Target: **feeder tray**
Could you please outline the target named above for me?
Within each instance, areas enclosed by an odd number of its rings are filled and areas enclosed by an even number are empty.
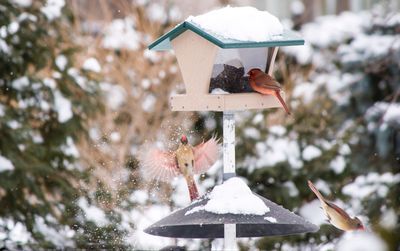
[[[205,205],[209,200],[206,195],[202,197],[187,207],[179,210],[164,218],[144,230],[146,233],[159,236],[178,238],[224,238],[224,224],[236,224],[236,237],[250,237],[273,236],[280,236],[304,233],[311,232],[315,232],[319,230],[317,226],[308,222],[299,216],[265,198],[255,194],[257,196],[262,199],[266,206],[270,207],[270,211],[263,215],[227,214],[217,214],[201,210],[184,215],[189,211],[196,207]],[[270,222],[267,217],[272,217],[276,219],[276,223]]]

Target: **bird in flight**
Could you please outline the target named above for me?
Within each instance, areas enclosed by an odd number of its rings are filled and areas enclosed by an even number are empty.
[[[145,178],[159,180],[167,182],[180,175],[184,177],[186,181],[191,201],[196,200],[199,196],[198,190],[194,178],[194,174],[201,174],[207,171],[216,161],[219,155],[219,140],[214,137],[196,146],[189,145],[186,135],[182,135],[180,139],[180,143],[178,147],[175,151],[167,151],[161,150],[155,147],[150,147],[146,148],[139,153],[139,161]]]
[[[317,197],[320,201],[323,209],[330,223],[337,228],[344,231],[365,230],[365,229],[360,219],[356,217],[352,218],[342,209],[333,203],[325,199],[321,193],[317,189],[311,181],[308,181],[308,185],[309,187]]]

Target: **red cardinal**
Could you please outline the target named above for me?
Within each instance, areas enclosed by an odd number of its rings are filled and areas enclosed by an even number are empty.
[[[249,78],[249,82],[252,89],[257,92],[266,95],[273,95],[278,98],[279,101],[288,114],[290,115],[290,112],[285,102],[282,98],[280,94],[281,90],[282,89],[280,84],[273,78],[269,75],[257,68],[253,68],[248,72]]]
[[[327,201],[317,189],[311,181],[308,181],[308,185],[320,201],[323,209],[330,223],[337,228],[344,231],[361,230],[365,230],[363,225],[359,218],[356,217],[352,218],[342,209],[336,205],[329,201]]]
[[[147,149],[139,154],[139,160],[141,164],[143,174],[148,178],[166,181],[170,181],[174,176],[183,175],[187,183],[191,201],[196,200],[199,196],[198,190],[193,175],[196,174],[200,174],[205,172],[215,163],[218,158],[218,150],[219,146],[218,141],[215,137],[194,147],[189,144],[187,138],[184,134],[179,141],[181,142],[176,151],[163,151],[156,148]]]

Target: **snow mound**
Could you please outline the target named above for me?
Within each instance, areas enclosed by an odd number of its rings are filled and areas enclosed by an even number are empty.
[[[194,207],[191,211],[186,212],[185,216],[186,215],[197,212],[203,210],[213,213],[218,214],[225,214],[229,213],[236,214],[244,214],[263,215],[271,210],[267,207],[261,199],[252,193],[250,189],[242,179],[234,177],[226,181],[222,184],[214,187],[210,194],[208,196],[209,200],[206,205],[202,206]]]
[[[238,40],[259,42],[268,40],[283,33],[283,27],[278,18],[266,11],[260,11],[253,7],[232,7],[228,6],[223,8],[211,11],[201,15],[193,17],[192,15],[185,20],[196,24],[202,28],[225,38]]]

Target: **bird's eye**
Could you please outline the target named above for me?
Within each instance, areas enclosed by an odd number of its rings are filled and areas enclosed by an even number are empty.
[[[188,167],[188,163],[183,164],[186,166],[184,167]]]

